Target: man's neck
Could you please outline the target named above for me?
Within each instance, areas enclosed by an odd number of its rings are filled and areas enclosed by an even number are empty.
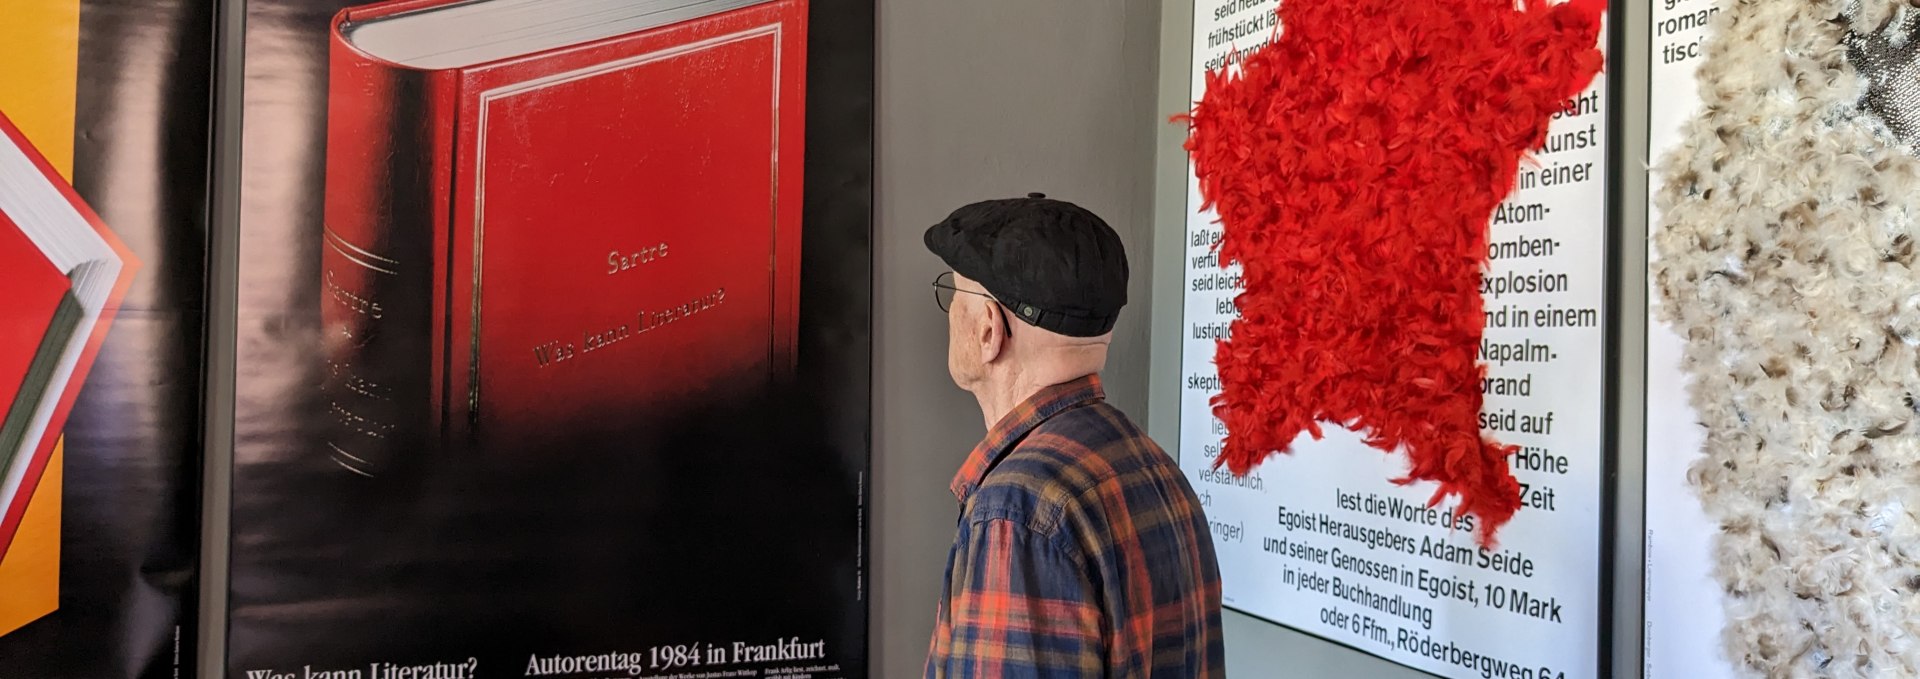
[[[987,428],[991,429],[1022,403],[1043,389],[1091,374],[1096,371],[1057,371],[1050,374],[1022,375],[999,381],[974,392],[980,405]]]

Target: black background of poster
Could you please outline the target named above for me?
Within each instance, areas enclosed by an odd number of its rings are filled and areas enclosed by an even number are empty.
[[[648,652],[653,646],[826,641],[828,659],[791,664],[839,665],[842,670],[815,676],[866,677],[865,476],[868,467],[874,8],[872,0],[814,0],[810,14],[799,374],[795,383],[768,390],[719,392],[676,413],[641,413],[588,439],[555,441],[539,450],[422,458],[372,481],[341,472],[318,444],[327,409],[318,402],[318,267],[323,189],[328,20],[350,0],[250,0],[246,5],[241,180],[228,677],[247,677],[247,670],[366,669],[372,664],[478,663],[479,676],[524,676],[530,656]]]
[[[194,674],[199,510],[210,89],[214,2],[210,0],[84,0],[81,4],[73,174],[75,189],[141,262],[66,424],[59,609],[0,638],[0,677],[46,679],[169,678]]]

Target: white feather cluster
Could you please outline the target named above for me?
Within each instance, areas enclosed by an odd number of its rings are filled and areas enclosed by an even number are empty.
[[[1697,75],[1702,112],[1685,124],[1682,143],[1654,163],[1663,188],[1654,196],[1663,217],[1653,230],[1652,293],[1661,296],[1663,318],[1687,340],[1683,367],[1694,379],[1690,398],[1706,429],[1705,452],[1689,473],[1704,506],[1722,528],[1713,550],[1729,620],[1721,638],[1727,657],[1752,677],[1920,677],[1920,422],[1915,421],[1920,389],[1920,164],[1859,101],[1865,84],[1848,63],[1843,40],[1851,20],[1857,30],[1874,31],[1909,3],[1901,0],[1836,0],[1720,0]]]

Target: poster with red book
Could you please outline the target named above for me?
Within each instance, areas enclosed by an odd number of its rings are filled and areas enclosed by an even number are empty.
[[[865,477],[867,469],[873,11],[872,0],[249,0],[242,121],[232,520],[226,676],[241,677],[436,671],[432,676],[866,676]]]
[[[173,678],[194,673],[198,551],[201,372],[203,355],[206,162],[212,1],[148,3],[127,0],[0,0],[0,255],[0,676],[45,679]]]

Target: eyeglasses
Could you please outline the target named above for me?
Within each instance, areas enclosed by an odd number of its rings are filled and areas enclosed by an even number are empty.
[[[956,292],[962,292],[978,295],[995,301],[997,306],[999,300],[990,294],[968,290],[962,290],[953,284],[953,272],[946,272],[937,277],[933,283],[936,302],[943,313],[949,312]],[[1009,313],[1002,313],[1001,318],[1005,336],[1010,337],[1012,333],[1010,321],[1006,319],[1013,314]]]
[[[964,292],[978,295],[991,299],[995,299],[992,295],[958,288],[953,282],[954,273],[946,272],[937,277],[933,283],[936,302],[943,312],[949,312],[955,292]]]

